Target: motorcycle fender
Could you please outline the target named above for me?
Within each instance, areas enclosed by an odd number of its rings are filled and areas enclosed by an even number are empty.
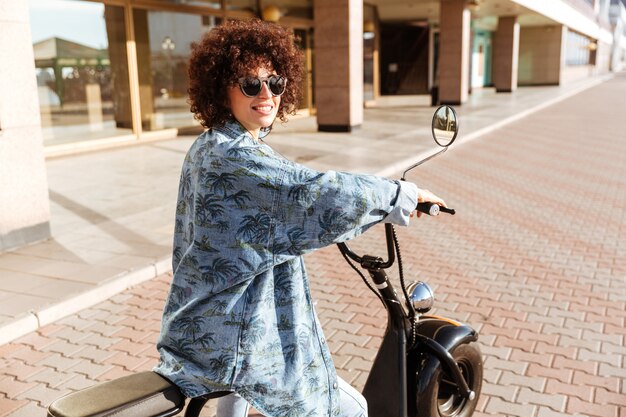
[[[472,342],[477,340],[478,336],[477,332],[469,326],[451,319],[437,316],[422,316],[417,324],[417,333],[430,338],[442,345],[446,350],[451,351],[460,344]]]
[[[449,352],[451,352],[459,345],[472,342],[478,340],[478,333],[470,327],[459,322],[446,318],[435,316],[422,316],[417,325],[417,333],[426,337],[433,339]],[[442,365],[438,358],[423,347],[418,345],[417,347],[409,352],[408,365],[409,365],[408,380],[410,387],[408,391],[410,395],[414,393],[419,396],[423,393],[433,377],[434,372]],[[410,404],[415,402],[411,401]]]

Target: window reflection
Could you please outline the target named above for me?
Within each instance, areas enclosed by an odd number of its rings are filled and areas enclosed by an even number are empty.
[[[257,5],[257,0],[226,0],[226,9],[230,11],[237,11],[248,12],[258,16]]]
[[[572,31],[568,31],[567,34],[566,60],[566,64],[570,66],[583,65],[587,65],[591,64],[591,51],[590,46],[594,45],[589,37]]]
[[[28,0],[44,142],[46,146],[133,134],[133,121],[131,105],[131,79],[129,74],[125,8],[89,0]],[[132,10],[138,78],[138,86],[139,104],[137,111],[143,131],[156,131],[171,128],[199,127],[189,110],[188,97],[188,61],[192,43],[200,39],[203,34],[220,23],[220,17],[201,15],[202,8],[220,10],[222,3],[232,19],[258,15],[258,4],[278,9],[281,17],[312,18],[312,0],[302,0],[295,3],[289,0],[269,0],[262,3],[255,0],[154,0],[154,4],[161,3],[195,6],[201,12],[187,13],[138,8]],[[311,85],[312,35],[305,30],[299,30],[301,45],[306,54],[308,74],[303,83],[305,95],[301,107],[311,107],[314,100]]]
[[[312,0],[301,0],[297,1],[289,0],[267,0],[263,2],[263,9],[274,8],[278,8],[281,17],[291,17],[309,19],[313,19],[313,5]]]
[[[301,100],[297,107],[300,109],[312,109],[314,105],[314,93],[312,69],[313,65],[313,38],[311,30],[299,29],[295,29],[294,31],[296,43],[303,54],[305,73],[301,83],[301,89],[302,95]]]
[[[376,14],[375,7],[370,5],[365,4],[363,10],[364,15],[363,30],[363,74],[364,72],[363,86],[364,102],[375,100],[376,96],[375,87],[375,67],[377,63],[375,56],[377,54],[376,47]]]
[[[137,49],[142,127],[147,131],[186,127],[198,125],[194,120],[187,101],[188,79],[188,62],[192,43],[200,39],[203,33],[211,29],[219,23],[219,19],[215,17],[162,11],[142,10],[135,10],[133,14]]]
[[[52,0],[30,0],[29,6],[38,91],[44,143],[49,145],[88,140],[132,133],[130,122],[130,102],[126,53],[126,38],[123,8],[82,1]]]
[[[220,9],[221,5],[219,0],[160,0],[165,3],[176,4],[181,4],[195,6],[200,6],[207,7],[215,9]]]

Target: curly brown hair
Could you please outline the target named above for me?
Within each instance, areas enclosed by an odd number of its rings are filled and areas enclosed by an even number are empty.
[[[303,57],[296,45],[293,31],[272,23],[263,22],[257,19],[241,21],[230,20],[206,33],[200,41],[193,43],[189,66],[189,97],[190,109],[196,119],[206,128],[222,125],[233,118],[229,105],[227,88],[236,84],[239,78],[254,73],[260,67],[270,65],[275,72],[287,79],[287,87],[281,99],[277,117],[285,123],[287,114],[295,114],[300,97],[300,84],[303,74]]]

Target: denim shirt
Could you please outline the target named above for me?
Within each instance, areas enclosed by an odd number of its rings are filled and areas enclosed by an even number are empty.
[[[255,139],[236,122],[204,132],[192,145],[183,163],[176,212],[173,258],[173,279],[164,310],[161,333],[158,344],[161,360],[154,370],[176,384],[188,398],[218,391],[236,391],[266,417],[341,416],[336,372],[313,305],[302,255],[312,250],[353,238],[382,220],[405,225],[418,200],[415,184],[395,182],[375,176],[333,172],[321,173],[289,161]]]

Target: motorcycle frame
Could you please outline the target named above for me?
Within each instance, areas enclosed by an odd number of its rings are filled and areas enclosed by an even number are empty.
[[[393,225],[385,224],[388,260],[366,255],[360,256],[355,253],[344,243],[338,244],[340,251],[367,270],[382,300],[387,312],[387,324],[386,331],[363,389],[363,394],[368,404],[368,414],[379,417],[417,417],[416,404],[419,396],[429,384],[436,370],[442,366],[459,387],[459,394],[467,398],[473,395],[451,353],[457,346],[477,340],[478,336],[477,332],[467,325],[442,317],[424,315],[419,317],[414,330],[411,321],[385,271],[394,264],[395,256]],[[415,346],[409,346],[407,341],[411,339],[413,330],[417,333]]]

